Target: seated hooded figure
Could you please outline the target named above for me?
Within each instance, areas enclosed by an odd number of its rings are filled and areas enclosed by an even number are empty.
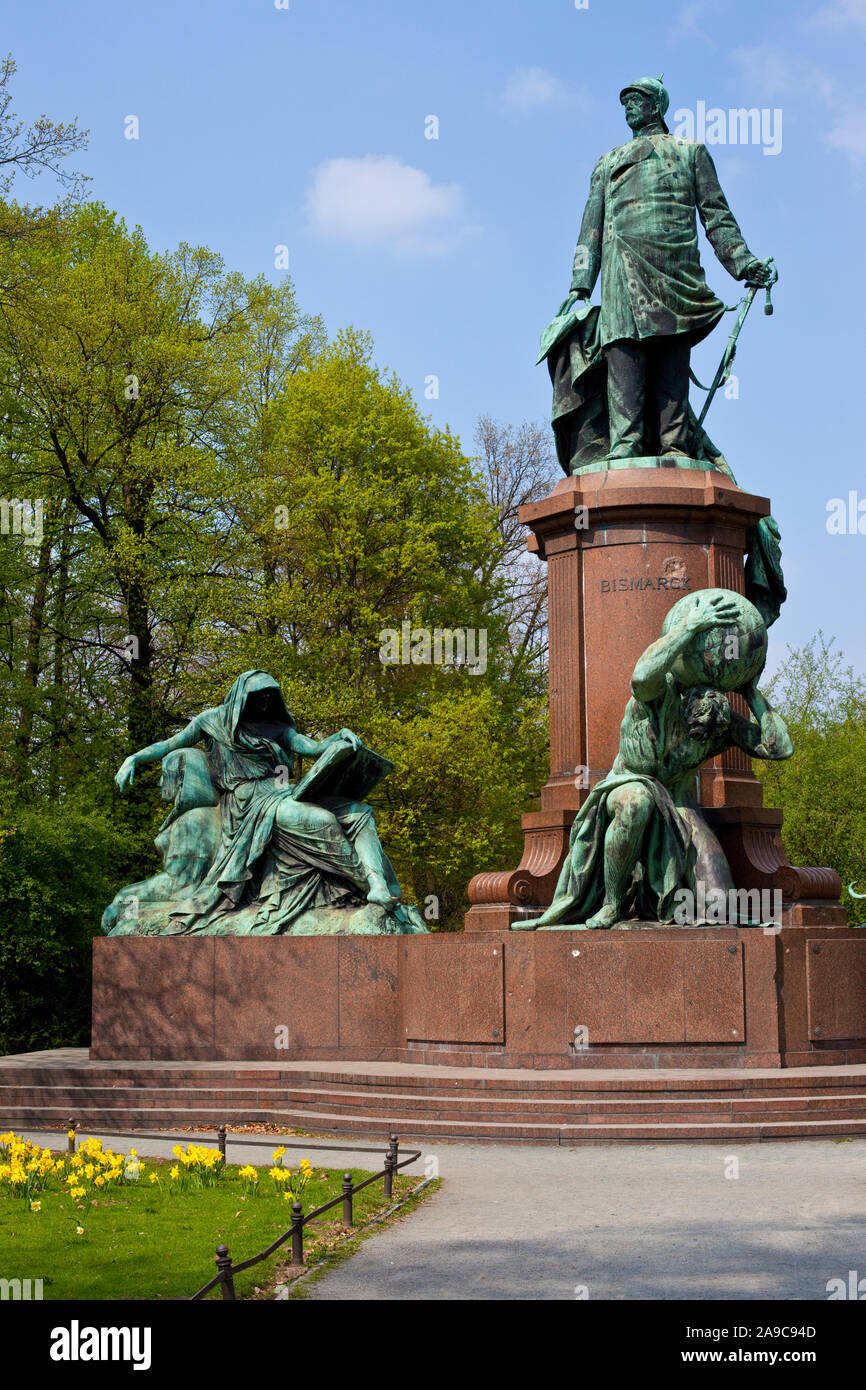
[[[337,742],[362,750],[359,738],[347,728],[319,742],[300,734],[276,681],[266,672],[252,669],[237,677],[223,705],[204,711],[174,737],[141,750],[125,760],[115,779],[121,790],[132,781],[136,765],[158,761],[177,750],[203,743],[211,782],[220,800],[221,835],[214,859],[204,879],[172,906],[167,933],[272,934],[286,931],[301,916],[318,908],[369,904],[390,920],[377,930],[401,932],[427,930],[416,911],[402,906],[400,885],[378,837],[372,810],[366,803],[339,797],[321,797],[315,802],[296,799],[289,776],[295,757],[317,756]]]
[[[171,752],[163,758],[160,791],[163,800],[173,802],[172,808],[161,827],[154,843],[165,865],[161,873],[121,890],[103,914],[102,929],[110,935],[122,935],[145,931],[150,923],[158,931],[170,905],[194,892],[206,877],[218,849],[221,833],[219,798],[211,782],[206,757],[201,750],[192,748]]]

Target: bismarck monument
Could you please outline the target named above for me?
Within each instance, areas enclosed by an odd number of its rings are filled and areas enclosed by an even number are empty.
[[[553,386],[553,428],[563,477],[550,494],[521,512],[549,578],[550,774],[538,809],[525,814],[523,862],[474,876],[463,935],[426,933],[406,909],[364,803],[365,762],[345,785],[328,781],[329,748],[300,745],[276,691],[265,711],[247,701],[262,673],[167,744],[141,751],[133,761],[163,759],[164,794],[175,803],[160,835],[166,873],[121,893],[105,917],[112,937],[95,942],[93,1059],[255,1059],[280,1063],[353,1062],[349,1098],[327,1095],[328,1128],[351,1129],[377,1115],[421,1133],[530,1135],[500,1118],[519,1104],[535,1107],[537,1138],[563,1134],[561,1112],[588,1094],[597,1113],[566,1129],[573,1138],[636,1137],[625,1119],[600,1132],[623,1099],[625,1115],[656,1106],[658,1138],[683,1127],[683,1105],[757,1118],[770,1134],[808,1132],[842,1132],[830,1106],[866,1065],[866,933],[848,927],[833,869],[791,866],[782,847],[782,813],[766,806],[750,760],[791,756],[789,731],[759,689],[770,626],[785,600],[779,533],[767,498],[745,489],[703,427],[709,403],[730,370],[737,338],[753,299],[778,279],[772,261],[752,255],[729,208],[705,146],[671,137],[664,120],[669,96],[659,79],[639,79],[620,93],[632,138],[598,160],[579,237],[570,292],[541,339]],[[726,306],[708,287],[698,254],[697,216],[721,265],[747,289],[701,414],[689,403],[690,350],[722,320]],[[279,749],[326,759],[307,787],[272,788]],[[484,1079],[441,1081],[411,1071],[411,1064],[485,1067]],[[495,1100],[496,1123],[477,1100],[493,1092],[496,1068],[525,1068]],[[332,739],[335,760],[363,755],[345,729]],[[659,1069],[650,1100],[632,1078],[637,1068]],[[137,895],[140,927],[127,935],[124,903]],[[363,1064],[407,1063],[396,1080]],[[386,1084],[402,1091],[387,1107],[379,1093]],[[310,1071],[308,1082],[324,1097],[325,1076]],[[718,1138],[729,1134],[713,1118],[701,1122]],[[600,273],[601,305],[588,303]]]

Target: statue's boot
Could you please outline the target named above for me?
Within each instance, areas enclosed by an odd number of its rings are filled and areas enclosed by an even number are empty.
[[[616,904],[605,904],[599,911],[586,921],[585,925],[587,929],[607,929],[613,927],[622,917],[622,908]]]

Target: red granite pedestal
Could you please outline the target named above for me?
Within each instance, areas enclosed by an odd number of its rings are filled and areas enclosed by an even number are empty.
[[[604,471],[562,480],[545,500],[523,507],[520,518],[532,529],[530,548],[547,561],[549,594],[550,777],[541,794],[541,809],[523,815],[524,853],[517,869],[478,873],[470,882],[466,932],[500,931],[548,906],[566,854],[571,824],[589,789],[607,774],[616,755],[631,675],[638,657],[660,634],[665,614],[683,595],[708,586],[744,592],[744,566],[750,530],[771,511],[768,499],[744,492],[721,473],[668,468]],[[837,899],[842,888],[837,874],[828,868],[791,866],[781,844],[782,813],[763,806],[762,789],[745,754],[733,749],[707,765],[700,775],[701,804],[727,855],[737,888],[781,890],[784,924],[845,925],[846,916]]]
[[[647,924],[634,930],[343,938],[119,938],[94,941],[92,1059],[129,1060],[391,1061],[449,1066],[551,1068],[753,1068],[866,1064],[866,932],[845,927],[681,928]]]

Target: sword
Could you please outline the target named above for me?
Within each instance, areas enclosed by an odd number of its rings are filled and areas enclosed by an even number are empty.
[[[718,389],[728,381],[736,350],[737,339],[756,295],[760,287],[752,284],[741,302],[740,310],[698,420],[698,428],[702,426],[714,396]],[[771,295],[771,284],[765,287],[766,294],[764,312],[768,316],[774,314]],[[700,388],[706,390],[697,380],[692,372],[692,379]],[[771,256],[766,264],[771,264],[773,260]]]

